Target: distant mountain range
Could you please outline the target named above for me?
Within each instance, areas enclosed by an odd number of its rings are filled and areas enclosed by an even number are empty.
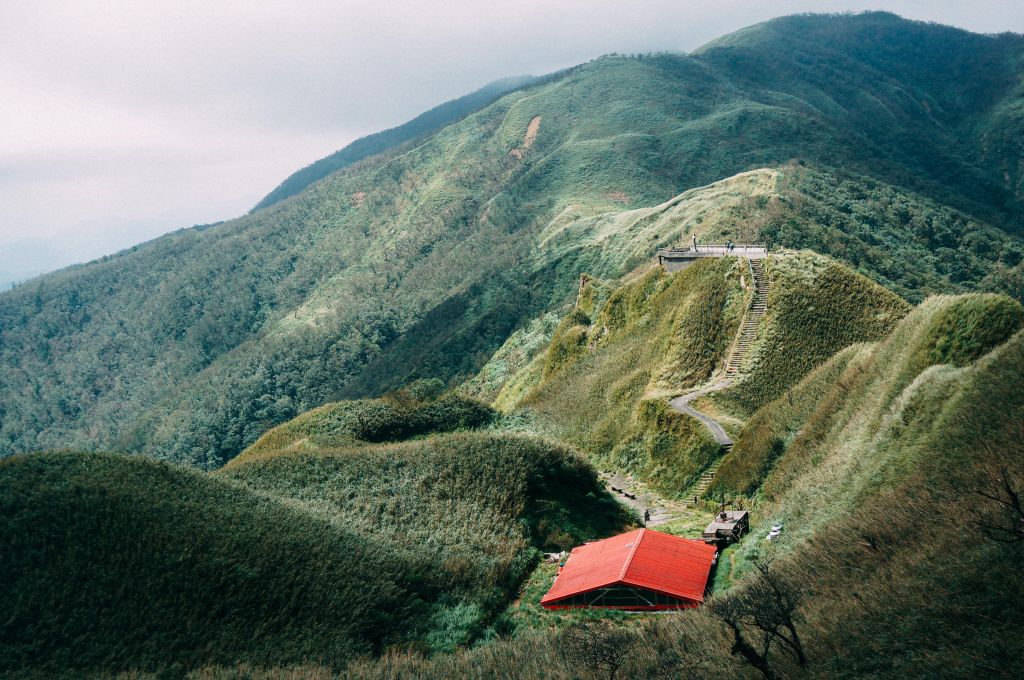
[[[400,678],[761,677],[767,678],[1018,677],[1024,627],[1024,382],[1024,36],[986,36],[869,13],[781,18],[721,38],[690,55],[607,56],[544,78],[497,84],[339,152],[290,177],[252,213],[228,222],[184,229],[95,262],[36,277],[0,297],[0,677]],[[680,612],[542,611],[540,602],[574,546],[643,525],[695,541],[725,506],[747,510],[750,532],[721,548],[699,607]],[[768,244],[768,257],[702,257],[673,273],[657,265],[657,249],[693,241]],[[609,588],[599,597],[635,603],[637,594]]]
[[[0,295],[0,454],[66,447],[136,451],[204,467],[220,467],[274,425],[334,398],[375,395],[421,377],[454,384],[475,373],[516,328],[574,298],[580,272],[614,278],[649,260],[658,246],[696,236],[768,240],[773,247],[811,248],[838,258],[914,302],[931,293],[992,289],[1021,297],[1024,221],[1023,37],[1015,35],[984,36],[877,12],[858,15],[788,17],[753,26],[710,43],[690,55],[607,56],[545,78],[504,80],[427,113],[402,127],[360,140],[288,178],[250,214],[203,230],[183,230],[86,265],[44,276]],[[673,213],[655,232],[632,219],[642,213],[650,220]]]

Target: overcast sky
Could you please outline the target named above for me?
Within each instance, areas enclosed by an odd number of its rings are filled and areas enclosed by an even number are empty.
[[[887,9],[907,17],[937,21],[981,32],[1024,31],[1023,0],[818,1],[552,0],[308,1],[281,2],[198,0],[149,1],[0,0],[0,284],[5,272],[55,267],[109,253],[177,228],[229,218],[244,213],[288,174],[365,134],[402,123],[426,109],[505,75],[542,74],[607,53],[692,49],[724,33],[776,16],[798,12]]]

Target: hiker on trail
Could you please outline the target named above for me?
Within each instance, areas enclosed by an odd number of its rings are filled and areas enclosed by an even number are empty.
[[[695,253],[697,250],[697,242],[696,235],[692,233],[692,249]]]
[[[644,516],[644,520],[645,526],[650,520],[650,514],[649,510],[645,510]]]

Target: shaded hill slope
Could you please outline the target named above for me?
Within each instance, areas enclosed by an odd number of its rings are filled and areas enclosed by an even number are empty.
[[[952,220],[950,244],[963,244],[966,233],[986,232],[971,260],[983,264],[952,284],[970,288],[1015,286],[1013,239],[1019,223],[1013,173],[1005,169],[1019,150],[1010,143],[1022,40],[1017,37],[986,37],[874,15],[788,19],[752,28],[742,45],[713,45],[693,56],[607,57],[506,96],[406,149],[374,158],[324,178],[289,200],[209,229],[182,231],[94,263],[55,273],[0,295],[0,450],[2,454],[55,447],[118,448],[213,468],[236,455],[269,428],[333,399],[376,395],[423,376],[455,382],[475,373],[508,336],[527,321],[572,299],[580,272],[616,279],[694,225],[674,223],[672,233],[644,232],[612,219],[598,237],[575,241],[576,225],[628,208],[659,205],[687,189],[800,156],[824,172],[838,164],[911,193],[962,207],[964,220]],[[858,266],[898,281],[910,295],[950,284],[953,266],[943,261],[890,258],[857,216],[837,218],[831,209],[822,217],[807,213],[798,234],[777,224],[775,243],[801,245],[806,235],[825,236],[825,250],[843,258],[851,243]],[[860,46],[867,39],[901,45],[889,58],[907,62],[882,73]],[[939,85],[942,75],[978,68],[982,62],[992,67],[978,85]],[[806,41],[779,67],[775,60],[806,33],[808,20],[826,34],[815,53]],[[942,63],[920,62],[919,40],[950,58]],[[739,196],[734,199],[750,215],[763,208]],[[913,242],[909,228],[891,232]]]
[[[150,460],[109,455],[73,453],[16,458],[0,463],[0,531],[6,548],[0,557],[4,575],[0,591],[4,612],[1,670],[31,669],[53,673],[94,670],[154,669],[208,662],[296,663],[312,658],[330,664],[403,638],[411,621],[429,609],[415,592],[408,568],[382,547],[320,517],[201,473]]]
[[[464,434],[351,450],[331,450],[252,461],[215,476],[143,458],[81,453],[41,454],[0,461],[0,539],[7,548],[0,555],[0,610],[0,674],[80,675],[88,672],[155,671],[178,674],[203,664],[247,664],[255,667],[315,663],[338,669],[354,656],[379,653],[393,643],[428,650],[449,650],[484,635],[536,560],[538,549],[572,544],[614,531],[628,520],[602,491],[593,470],[566,448],[525,437]]]

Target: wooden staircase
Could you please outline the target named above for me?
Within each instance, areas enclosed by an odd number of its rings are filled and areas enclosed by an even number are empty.
[[[726,378],[734,378],[738,376],[742,368],[743,362],[757,336],[757,332],[760,321],[767,309],[769,286],[768,279],[764,271],[762,259],[752,259],[748,260],[754,287],[754,296],[751,306],[742,323],[736,343],[726,362],[725,373]]]

